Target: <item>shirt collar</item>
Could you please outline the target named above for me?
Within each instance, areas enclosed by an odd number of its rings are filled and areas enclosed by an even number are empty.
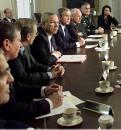
[[[60,24],[60,27],[61,25],[63,32],[65,28],[65,26],[64,25]]]

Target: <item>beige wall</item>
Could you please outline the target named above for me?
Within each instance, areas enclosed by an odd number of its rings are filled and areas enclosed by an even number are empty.
[[[56,13],[58,8],[62,7],[62,1],[64,0],[34,0],[35,5],[34,10],[35,8],[35,12],[42,12],[40,13],[51,11]],[[112,8],[112,13],[120,22],[121,24],[121,0],[99,0],[99,9],[98,14],[100,14],[103,6],[107,4],[111,6]],[[2,17],[4,16],[3,14],[3,10],[7,7],[13,9],[13,14],[15,18],[17,16],[16,5],[16,0],[0,0],[0,15],[2,12]]]
[[[12,8],[11,1],[12,0],[1,0],[0,3],[0,14],[1,12],[3,18],[3,15],[4,17],[3,12],[6,7],[11,8]]]
[[[62,7],[62,0],[35,0],[35,12],[42,12],[40,13],[48,12],[52,12],[57,13],[57,9],[61,7]]]
[[[62,7],[62,1],[64,0],[35,0],[35,12],[43,12],[41,13],[49,11],[56,12],[57,12],[57,9],[61,7]],[[111,0],[99,0],[99,9],[98,13],[100,13],[103,6],[110,3],[110,1],[113,1]]]
[[[105,5],[110,5],[111,4],[110,1],[112,0],[99,0],[99,9],[98,14],[101,14],[102,10],[102,7]]]
[[[1,0],[0,3],[0,14],[2,15],[2,19],[4,17],[4,13],[3,13],[5,8],[9,8],[12,9],[13,13],[13,15],[16,19],[17,15],[16,4],[16,0]]]
[[[102,7],[105,5],[110,5],[112,9],[112,14],[121,24],[121,12],[120,14],[121,10],[121,0],[99,0],[99,10],[98,14],[101,14],[102,10]]]

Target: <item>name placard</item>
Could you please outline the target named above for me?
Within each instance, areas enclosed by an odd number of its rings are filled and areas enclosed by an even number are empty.
[[[89,100],[86,100],[84,109],[88,110],[102,114],[104,114],[113,115],[114,113],[111,106],[109,105],[108,105],[101,103]]]

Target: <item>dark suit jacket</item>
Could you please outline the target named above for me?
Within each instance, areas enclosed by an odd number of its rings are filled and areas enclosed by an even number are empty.
[[[26,47],[25,48],[25,53],[26,57],[20,53],[19,54],[17,58],[13,60],[11,60],[8,62],[11,69],[11,71],[13,75],[15,78],[15,80],[20,81],[23,83],[32,84],[39,84],[48,80],[49,80],[49,77],[47,73],[46,73],[48,70],[48,66],[47,66],[40,64],[34,60],[33,55],[32,57],[29,47],[30,46]]]
[[[83,24],[84,31],[86,35],[95,34],[96,26],[95,26],[93,21],[92,16],[83,16],[81,22],[82,26]]]
[[[75,22],[70,22],[69,26],[68,24],[67,26],[69,33],[71,36],[71,38],[72,36],[74,40],[78,42],[79,38],[78,34],[79,32],[79,24],[73,23]]]
[[[14,89],[12,86],[11,91],[11,96],[9,102],[5,104],[1,104],[0,107],[0,118],[4,119],[17,120],[28,120],[33,119],[37,116],[49,113],[50,111],[50,106],[47,100],[43,99],[39,101],[31,101],[33,100],[26,102],[18,102],[15,97],[14,93]]]
[[[111,24],[114,24],[115,26],[118,25],[118,22],[114,17],[108,16],[108,18],[109,19],[105,20],[103,15],[99,15],[101,16],[98,16],[97,26],[100,27],[101,27],[106,31],[110,31],[111,29]]]
[[[15,81],[14,83],[16,94],[16,95],[19,99],[19,95],[21,97],[38,97],[40,94],[41,86],[46,84],[50,78],[49,77],[47,73],[48,67],[49,66],[42,65],[36,62],[30,52],[29,46],[25,48],[25,53],[26,57],[24,59],[24,57],[20,52],[16,59],[11,60],[8,62],[11,69],[11,72],[14,77]]]
[[[17,121],[13,120],[6,120],[0,119],[0,129],[24,129],[29,128],[29,126]]]
[[[37,35],[33,43],[30,48],[31,50],[31,52],[36,61],[37,61],[42,64],[51,66],[52,65],[56,63],[57,59],[53,54],[52,56],[49,48],[49,43],[48,38],[46,33],[41,26],[40,26],[38,30],[39,33],[38,36]],[[58,49],[56,45],[54,37],[53,36],[52,43],[55,51],[59,50]]]
[[[16,22],[16,20],[15,19],[11,19],[11,22]],[[3,18],[3,20],[9,22],[7,18]]]
[[[63,31],[61,26],[60,24],[57,34],[54,35],[56,40],[57,45],[63,50],[74,49],[76,48],[76,40],[71,37],[71,35],[70,35],[68,30],[66,26],[65,29],[65,35],[64,37]]]

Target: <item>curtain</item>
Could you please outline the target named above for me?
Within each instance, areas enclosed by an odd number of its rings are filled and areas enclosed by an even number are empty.
[[[17,15],[17,1],[15,0],[11,0],[11,5],[14,18],[15,18],[19,17]]]

